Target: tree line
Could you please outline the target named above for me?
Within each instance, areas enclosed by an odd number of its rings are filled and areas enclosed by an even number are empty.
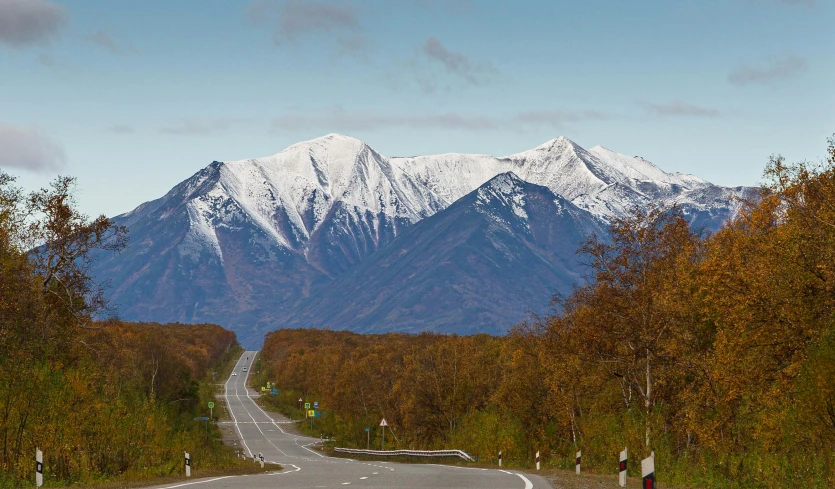
[[[45,481],[48,486],[180,473],[183,450],[188,449],[198,465],[227,464],[235,457],[206,440],[205,426],[192,420],[210,394],[205,375],[225,354],[238,345],[234,333],[215,325],[163,325],[94,320],[109,312],[103,293],[106,284],[96,284],[87,271],[96,251],[120,251],[127,243],[127,232],[102,216],[92,220],[78,212],[73,196],[74,178],[58,178],[50,188],[26,194],[16,186],[12,177],[0,171],[0,487],[18,487],[34,484],[34,451],[37,446],[45,453]]]
[[[554,297],[552,313],[518,324],[504,337],[425,334],[359,335],[343,331],[281,330],[268,334],[263,350],[267,376],[281,388],[278,400],[287,409],[296,406],[298,397],[318,400],[325,411],[317,426],[342,446],[366,447],[366,426],[376,434],[381,417],[388,421],[387,448],[459,448],[494,459],[501,449],[507,462],[530,465],[533,452],[540,449],[547,464],[572,468],[574,451],[582,449],[584,467],[613,474],[619,450],[629,446],[631,473],[637,474],[639,460],[654,451],[660,481],[715,487],[835,486],[835,195],[835,140],[830,140],[825,161],[788,164],[782,157],[772,157],[765,170],[766,183],[757,199],[742,203],[739,213],[715,234],[694,229],[676,206],[632,213],[611,223],[609,236],[591,236],[577,252],[588,266],[589,279],[566,297]]]

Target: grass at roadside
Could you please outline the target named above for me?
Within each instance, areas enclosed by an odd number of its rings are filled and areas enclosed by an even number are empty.
[[[79,486],[88,489],[127,489],[185,483],[185,478],[181,476],[161,476],[159,477],[150,477],[138,479],[124,479]],[[273,472],[282,470],[282,467],[278,465],[266,465],[262,469],[259,464],[251,462],[236,467],[216,468],[206,468],[192,471],[192,475],[191,479],[259,474]]]

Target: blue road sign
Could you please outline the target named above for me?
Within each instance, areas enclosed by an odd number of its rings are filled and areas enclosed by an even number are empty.
[[[365,432],[369,432],[370,430],[370,428],[365,428]]]
[[[271,391],[271,395],[277,395],[278,393],[278,392],[274,387]]]
[[[314,409],[318,408],[318,401],[316,401],[313,403]]]
[[[193,419],[195,420],[202,421],[208,421],[209,419],[209,417],[197,417]]]

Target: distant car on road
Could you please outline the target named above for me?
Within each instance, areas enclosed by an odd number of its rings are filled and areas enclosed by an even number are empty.
[[[243,369],[242,369],[245,373],[247,371],[247,367],[243,367]]]
[[[237,376],[237,372],[233,372],[232,374],[233,376]]]

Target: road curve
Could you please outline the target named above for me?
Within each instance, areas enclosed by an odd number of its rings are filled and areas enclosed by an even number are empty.
[[[197,479],[158,488],[169,489],[199,485],[201,489],[318,488],[412,488],[417,489],[440,488],[497,488],[518,489],[549,488],[553,487],[545,480],[536,476],[501,470],[449,466],[434,464],[409,464],[390,462],[365,462],[325,456],[309,448],[319,439],[291,434],[285,429],[290,420],[278,414],[266,412],[252,400],[255,393],[246,388],[247,373],[241,371],[245,365],[250,371],[257,351],[246,351],[234,366],[238,376],[230,376],[225,385],[225,397],[235,431],[239,438],[239,443],[248,457],[262,453],[266,462],[280,463],[284,471],[257,475]]]

